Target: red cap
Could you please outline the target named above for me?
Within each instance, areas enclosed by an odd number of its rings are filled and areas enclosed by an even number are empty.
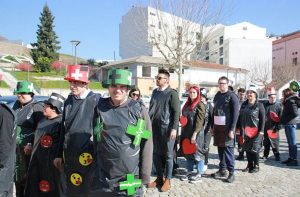
[[[86,83],[89,83],[89,79],[88,81],[89,75],[89,68],[88,66],[76,65],[68,65],[67,68],[67,76],[63,79],[70,81],[78,81]]]

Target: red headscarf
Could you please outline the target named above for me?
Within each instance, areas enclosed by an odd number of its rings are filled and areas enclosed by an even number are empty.
[[[200,91],[199,87],[195,85],[194,85],[190,87],[189,90],[190,91],[191,89],[195,89],[197,93],[197,97],[192,101],[190,97],[189,96],[186,102],[183,107],[182,111],[186,110],[185,109],[185,108],[190,107],[189,111],[191,111],[196,107],[199,102],[201,98]]]

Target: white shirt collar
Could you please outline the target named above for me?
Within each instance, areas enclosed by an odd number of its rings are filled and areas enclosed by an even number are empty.
[[[92,90],[88,89],[81,95],[76,96],[77,99],[85,99],[87,96],[91,91]]]

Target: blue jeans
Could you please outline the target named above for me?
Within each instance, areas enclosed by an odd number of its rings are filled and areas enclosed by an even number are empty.
[[[289,157],[293,159],[297,159],[297,151],[296,134],[296,125],[285,125],[285,132],[288,144],[289,150]]]
[[[199,174],[203,174],[204,162],[203,160],[198,161],[189,159],[187,159],[186,163],[186,167],[188,172],[192,172],[193,170],[194,165],[196,164],[197,169],[197,173]]]
[[[234,172],[235,161],[234,152],[234,147],[218,147],[218,153],[220,162],[219,165],[219,170],[226,170],[226,168],[228,169],[229,173],[233,174]]]

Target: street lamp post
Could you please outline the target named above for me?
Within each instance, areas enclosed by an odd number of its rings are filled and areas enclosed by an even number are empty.
[[[72,43],[72,50],[74,45],[75,49],[74,47],[75,50],[75,64],[77,64],[77,57],[76,48],[80,43],[80,41],[78,40],[73,40],[69,41]]]

